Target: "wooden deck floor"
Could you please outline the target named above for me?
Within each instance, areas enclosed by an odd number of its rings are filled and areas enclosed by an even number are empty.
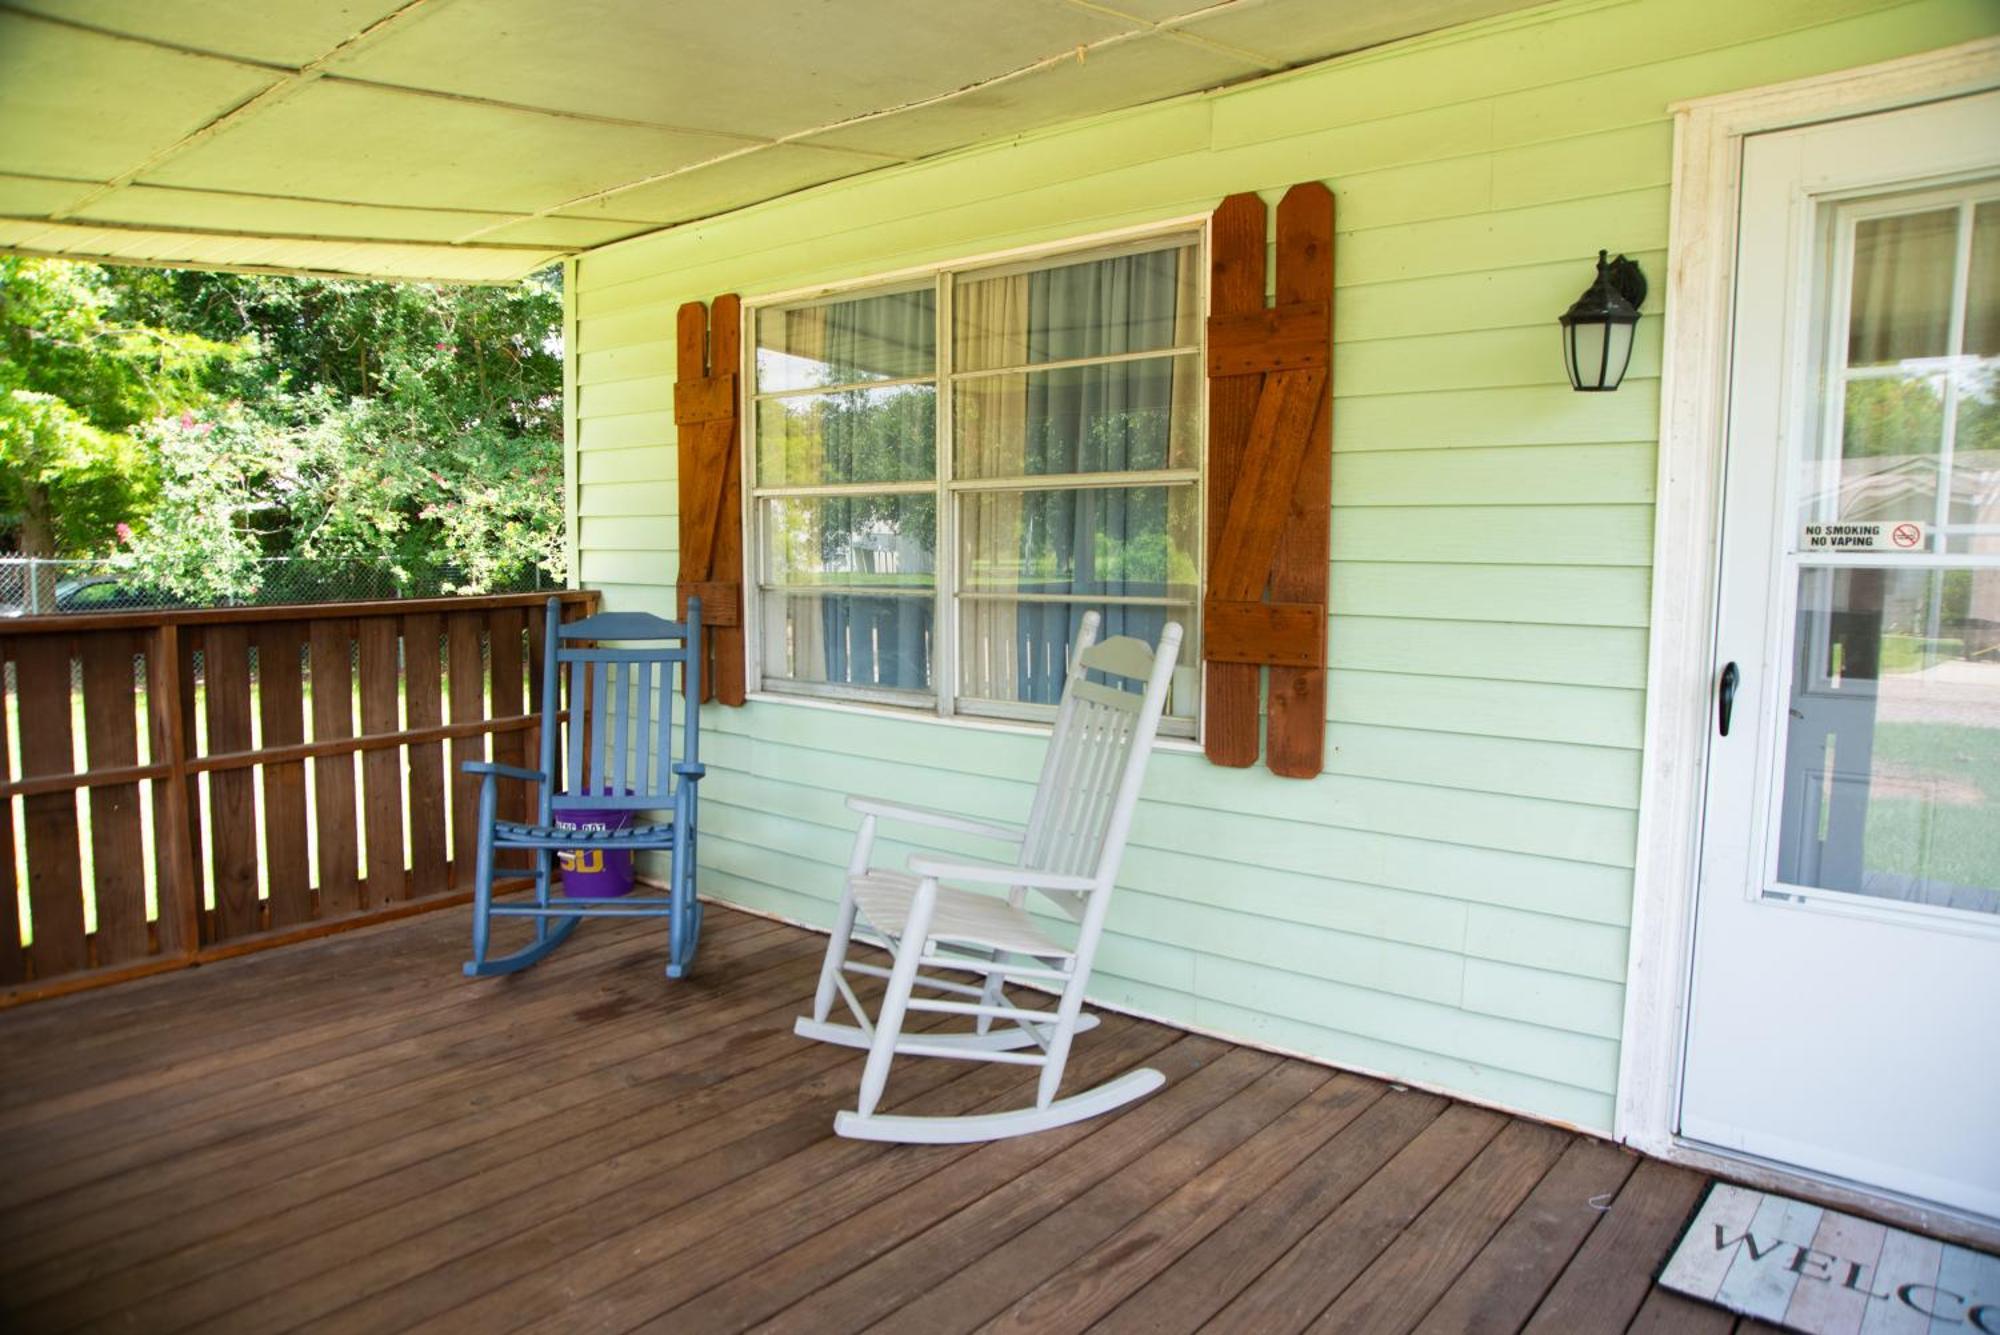
[[[832,1114],[852,1102],[861,1056],[794,1039],[788,1022],[807,1002],[822,937],[716,909],[696,979],[664,982],[659,924],[590,924],[556,957],[519,979],[474,982],[458,976],[467,922],[462,910],[0,1014],[0,1325],[19,1330],[468,1331],[976,1330],[1731,1331],[1733,1318],[1654,1290],[1650,1278],[1700,1193],[1702,1178],[1540,1124],[1114,1015],[1079,1043],[1070,1084],[1093,1083],[1143,1059],[1169,1075],[1165,1090],[1113,1118],[984,1147],[888,1147],[833,1138]],[[908,1111],[950,1112],[1020,1102],[1027,1071],[913,1059],[897,1066],[888,1101]]]

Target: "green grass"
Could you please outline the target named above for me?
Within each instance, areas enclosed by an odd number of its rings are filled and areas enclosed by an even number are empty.
[[[1898,674],[1924,670],[1944,661],[1964,658],[1964,641],[1959,639],[1934,639],[1922,636],[1888,633],[1881,637],[1879,670],[1885,674]]]
[[[2000,889],[2000,730],[1960,725],[1902,723],[1879,725],[1875,731],[1873,758],[1876,765],[1890,764],[1909,772],[1961,779],[1981,792],[1978,803],[1934,802],[1915,797],[1872,798],[1864,838],[1864,862],[1869,871],[1904,875],[1964,886]]]

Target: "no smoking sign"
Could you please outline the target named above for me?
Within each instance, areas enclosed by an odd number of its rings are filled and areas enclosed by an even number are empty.
[[[1801,551],[1888,551],[1919,552],[1925,549],[1927,537],[1925,524],[1916,521],[1810,523],[1803,526]]]

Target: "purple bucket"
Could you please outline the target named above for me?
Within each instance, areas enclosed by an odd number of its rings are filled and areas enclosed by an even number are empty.
[[[635,886],[634,854],[628,849],[609,848],[602,844],[595,844],[558,852],[564,896],[573,898],[608,899],[628,895]],[[627,829],[635,823],[636,812],[556,808],[552,813],[553,825],[560,830],[585,830],[608,831]]]

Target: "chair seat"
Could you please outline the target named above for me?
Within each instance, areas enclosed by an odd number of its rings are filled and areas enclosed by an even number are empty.
[[[929,934],[930,938],[994,948],[1040,957],[1069,957],[1073,951],[1045,934],[1025,911],[1010,904],[1005,898],[940,885]],[[901,939],[920,878],[910,873],[883,869],[872,869],[850,881],[857,907],[869,924],[885,935]]]
[[[667,848],[674,844],[675,828],[671,821],[637,824],[624,829],[602,830],[570,829],[501,820],[494,823],[495,847],[516,848],[571,848],[585,846],[609,846]]]

